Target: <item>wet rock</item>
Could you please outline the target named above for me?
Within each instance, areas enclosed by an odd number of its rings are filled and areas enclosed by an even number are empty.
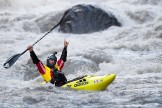
[[[60,26],[59,30],[62,32],[67,33],[75,33],[77,34],[90,33],[103,30],[109,28],[111,26],[121,26],[121,24],[110,12],[109,14],[107,13],[103,10],[99,8],[95,7],[91,5],[77,5],[69,9],[65,12],[61,23]]]

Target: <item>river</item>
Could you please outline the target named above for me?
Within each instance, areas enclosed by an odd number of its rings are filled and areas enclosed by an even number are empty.
[[[0,0],[0,60],[0,108],[111,108],[162,108],[162,13],[162,0],[88,0],[84,1],[70,0],[36,0],[38,1],[30,0]],[[91,33],[92,34],[69,34],[61,33],[56,29],[49,34],[34,46],[34,49],[39,58],[45,63],[48,55],[54,51],[58,52],[57,56],[59,57],[62,51],[64,38],[65,38],[69,41],[67,62],[63,70],[68,80],[72,79],[79,76],[87,74],[94,75],[104,75],[110,73],[116,73],[116,78],[112,84],[104,91],[97,91],[93,92],[87,91],[79,91],[62,89],[49,84],[42,85],[41,83],[42,79],[35,66],[31,63],[29,52],[27,52],[19,58],[15,64],[11,68],[7,69],[3,68],[3,65],[6,60],[13,55],[24,51],[28,45],[32,44],[44,35],[40,30],[41,27],[45,27],[49,24],[56,24],[67,9],[79,4],[90,4],[101,8],[107,12],[110,12],[122,23],[123,27],[111,27],[103,31]],[[53,22],[51,22],[50,18],[54,18]]]

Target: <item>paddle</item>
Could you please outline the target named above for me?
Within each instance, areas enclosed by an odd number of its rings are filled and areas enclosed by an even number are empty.
[[[26,49],[26,50],[19,54],[16,54],[12,56],[7,60],[6,61],[3,66],[3,67],[7,69],[11,67],[18,59],[19,57],[25,53],[28,49]],[[60,24],[63,18],[62,18],[60,22],[56,25],[49,31],[39,39],[31,46],[33,46],[46,36],[48,34],[55,28]]]
[[[3,67],[7,69],[11,67],[18,59],[20,57],[29,49],[26,49],[26,50],[19,54],[16,54],[12,56],[7,60],[6,61],[3,66]],[[31,46],[33,46],[46,36],[48,34],[60,24],[62,23],[62,22],[69,14],[77,9],[77,7],[75,8],[70,11],[67,10],[64,14],[59,23],[56,25],[50,30],[39,39]]]

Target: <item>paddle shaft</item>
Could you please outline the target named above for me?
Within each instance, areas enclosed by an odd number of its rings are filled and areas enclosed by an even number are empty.
[[[78,8],[75,8],[71,10],[71,11],[64,15],[63,16],[58,24],[56,25],[50,30],[39,39],[31,46],[34,46],[36,44],[48,34],[60,24],[63,20],[65,18],[72,12]],[[29,49],[27,49],[20,54],[22,55]]]
[[[41,40],[47,35],[60,24],[62,20],[49,31],[45,34],[39,39],[34,43],[31,45],[34,46],[36,44]],[[20,54],[22,55],[29,49],[27,49]]]

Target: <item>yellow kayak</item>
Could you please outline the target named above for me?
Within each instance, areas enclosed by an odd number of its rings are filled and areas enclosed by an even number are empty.
[[[112,83],[116,76],[115,74],[107,74],[109,75],[99,76],[85,75],[86,76],[79,77],[67,82],[65,85],[61,86],[61,87],[65,88],[69,88],[77,90],[81,90],[94,91],[98,91],[105,90],[109,84],[110,85]]]

